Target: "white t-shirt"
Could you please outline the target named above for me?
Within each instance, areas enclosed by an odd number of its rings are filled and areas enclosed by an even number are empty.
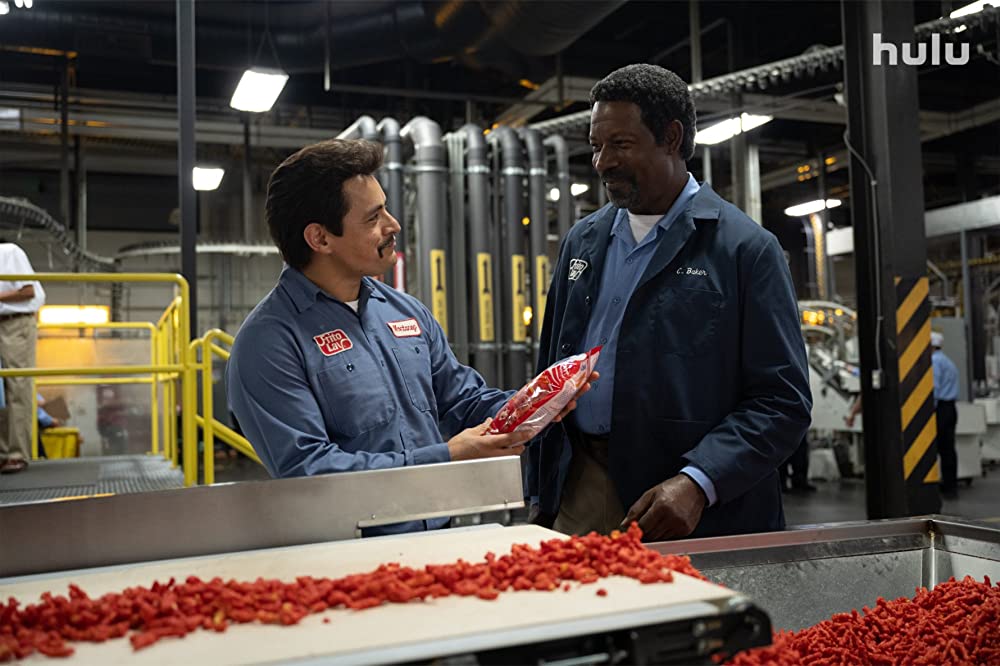
[[[641,242],[649,232],[663,217],[667,213],[648,215],[637,215],[628,210],[629,222],[633,236],[637,244]]]
[[[45,293],[38,281],[0,281],[0,292],[18,290],[27,285],[34,285],[34,297],[29,300],[14,302],[0,301],[0,315],[37,312],[45,302]],[[18,245],[11,243],[0,243],[0,274],[33,274],[34,271],[26,254]]]
[[[355,299],[355,300],[347,302],[344,304],[346,305],[353,310],[353,311],[358,312],[359,303],[359,299]]]

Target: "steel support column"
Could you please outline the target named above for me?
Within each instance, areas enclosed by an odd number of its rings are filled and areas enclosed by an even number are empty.
[[[913,39],[913,4],[885,0],[841,1],[845,54],[845,72],[849,138],[851,146],[850,177],[858,304],[868,517],[872,519],[934,513],[940,510],[932,373],[930,359],[930,306],[928,297],[916,71],[913,66],[873,66],[873,33],[881,33],[882,42],[899,44]]]
[[[178,123],[180,130],[178,149],[178,170],[181,259],[181,271],[189,286],[190,319],[190,333],[192,340],[197,336],[197,311],[198,291],[196,265],[196,245],[197,223],[196,193],[193,187],[193,169],[195,160],[195,0],[176,0],[177,40],[177,84]]]
[[[258,240],[253,221],[252,163],[252,151],[250,137],[250,121],[249,114],[244,114],[243,121],[243,140],[242,199],[242,212],[243,242],[250,243]]]

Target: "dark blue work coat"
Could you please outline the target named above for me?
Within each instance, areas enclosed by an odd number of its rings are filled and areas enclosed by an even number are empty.
[[[645,491],[677,474],[687,464],[696,466],[710,478],[718,496],[717,504],[705,510],[692,538],[783,529],[784,522],[777,466],[786,460],[803,439],[810,423],[811,400],[806,357],[795,294],[785,256],[775,237],[707,186],[703,185],[686,210],[663,235],[647,269],[630,298],[621,325],[616,358],[608,469],[626,511]],[[579,351],[601,279],[611,228],[618,209],[609,204],[576,224],[564,240],[549,292],[540,342],[539,369]],[[556,515],[572,452],[565,425],[555,425],[529,447],[525,492],[550,519]]]

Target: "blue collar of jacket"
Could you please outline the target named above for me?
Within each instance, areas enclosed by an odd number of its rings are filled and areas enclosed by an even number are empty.
[[[279,278],[279,284],[286,292],[299,313],[306,311],[315,304],[319,297],[323,296],[332,300],[338,300],[331,296],[310,280],[298,269],[285,265]],[[359,302],[365,302],[370,296],[384,302],[386,298],[374,281],[368,277],[363,277],[359,294]]]
[[[691,200],[688,215],[683,215],[676,220],[679,223],[686,220],[691,224],[696,221],[718,221],[724,201],[711,187],[708,183],[701,183],[700,188]],[[609,203],[591,215],[583,234],[582,242],[589,243],[595,239],[610,236],[616,220],[621,209]]]

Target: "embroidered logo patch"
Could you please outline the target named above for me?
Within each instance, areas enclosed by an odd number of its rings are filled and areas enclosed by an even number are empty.
[[[697,276],[704,277],[708,275],[707,271],[704,269],[692,267],[679,267],[676,272],[677,275],[684,275]]]
[[[421,335],[422,331],[418,323],[414,318],[392,322],[387,322],[387,325],[395,336],[399,338],[410,337],[416,337]]]
[[[587,261],[575,258],[570,260],[568,280],[573,281],[578,279],[589,265]]]
[[[314,340],[322,353],[326,356],[332,356],[352,348],[353,344],[341,328],[314,336]]]

